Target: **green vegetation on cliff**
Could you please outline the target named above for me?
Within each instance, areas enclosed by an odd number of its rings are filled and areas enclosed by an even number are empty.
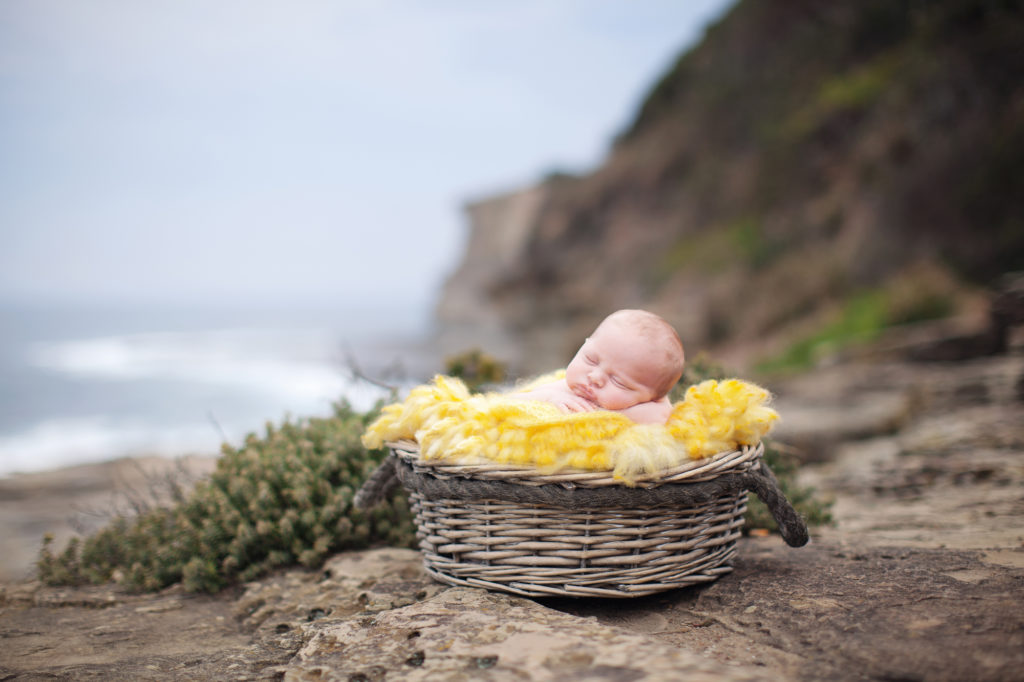
[[[766,3],[744,0],[710,30],[702,44],[681,57],[652,90],[618,145],[643,144],[647,136],[661,140],[667,156],[696,157],[693,164],[670,163],[673,181],[689,184],[706,175],[712,188],[732,185],[730,165],[751,154],[756,170],[751,182],[728,203],[706,199],[708,224],[730,226],[740,219],[758,221],[767,235],[783,233],[803,242],[834,219],[840,232],[850,216],[798,217],[807,204],[839,192],[845,195],[837,211],[874,196],[884,231],[874,235],[889,242],[892,251],[881,265],[896,268],[914,254],[938,258],[965,277],[990,284],[1003,272],[1018,267],[1024,251],[1024,227],[1021,197],[1008,183],[1024,170],[1024,117],[1020,108],[1024,67],[1024,5],[1016,0],[876,0],[821,3]],[[866,269],[858,284],[877,284],[878,271],[856,261],[856,269]],[[784,215],[793,222],[787,227],[771,227],[772,217]],[[876,257],[871,250],[850,254],[851,260]],[[735,255],[741,261],[747,257],[740,248]]]
[[[944,318],[955,308],[954,293],[955,284],[941,278],[935,270],[917,269],[903,273],[888,282],[887,286],[860,292],[849,296],[814,332],[797,339],[779,354],[762,360],[756,369],[765,373],[792,373],[810,369],[823,359],[854,347],[875,341],[886,329],[899,325]]]

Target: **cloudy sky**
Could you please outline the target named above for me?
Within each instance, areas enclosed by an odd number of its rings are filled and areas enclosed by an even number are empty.
[[[732,0],[519,0],[515,2],[379,0],[0,0],[0,298],[101,298],[176,301],[361,297],[410,297],[428,304],[459,257],[466,229],[461,205],[470,200],[527,184],[554,169],[582,171],[598,162],[654,80]]]

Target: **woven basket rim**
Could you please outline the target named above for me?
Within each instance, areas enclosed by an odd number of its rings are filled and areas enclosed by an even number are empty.
[[[525,485],[542,485],[557,484],[567,487],[599,487],[624,485],[623,479],[615,478],[611,471],[593,471],[574,469],[561,470],[556,473],[543,473],[535,468],[499,463],[475,464],[462,464],[439,460],[423,460],[417,443],[411,439],[386,443],[396,456],[412,465],[418,472],[427,473],[440,478],[457,477],[517,483]],[[689,461],[675,467],[648,474],[637,476],[631,483],[630,487],[654,487],[669,483],[697,482],[713,479],[723,474],[744,472],[755,465],[765,450],[761,442],[696,460]]]

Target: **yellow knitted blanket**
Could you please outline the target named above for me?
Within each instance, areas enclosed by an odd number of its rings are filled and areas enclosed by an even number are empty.
[[[385,407],[380,417],[369,426],[362,439],[367,448],[378,448],[387,442],[410,438],[417,442],[424,460],[442,459],[462,464],[503,463],[537,468],[543,474],[568,468],[613,472],[614,477],[628,484],[638,477],[742,446],[756,444],[771,429],[779,414],[767,405],[771,396],[765,389],[741,380],[706,381],[689,388],[683,400],[675,404],[666,425],[638,425],[622,414],[606,411],[566,413],[547,403],[512,398],[501,393],[471,394],[461,380],[437,375],[432,383],[415,387],[404,401]],[[534,381],[533,386],[565,375],[561,372]]]

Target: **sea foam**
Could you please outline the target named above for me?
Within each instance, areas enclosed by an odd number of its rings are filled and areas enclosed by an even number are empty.
[[[215,454],[223,441],[239,442],[247,432],[260,430],[265,420],[278,421],[289,415],[299,417],[328,415],[333,402],[343,398],[357,410],[367,410],[377,401],[390,395],[386,389],[356,378],[346,363],[346,353],[354,353],[370,370],[376,366],[373,345],[346,351],[335,332],[305,329],[230,329],[127,334],[31,343],[25,356],[30,366],[63,380],[94,387],[97,395],[162,393],[152,403],[173,403],[173,416],[142,405],[130,414],[112,409],[102,401],[76,407],[77,415],[40,415],[39,419],[0,435],[0,475],[21,471],[33,471],[130,455]],[[215,394],[226,413],[217,413],[202,396]]]

